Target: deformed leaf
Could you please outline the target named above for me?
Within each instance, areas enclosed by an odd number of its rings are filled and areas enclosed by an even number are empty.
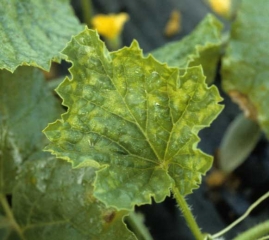
[[[173,42],[166,45],[151,52],[151,54],[161,62],[166,62],[169,66],[174,67],[184,68],[192,66],[197,66],[201,64],[204,70],[204,73],[207,78],[207,83],[213,82],[215,77],[217,64],[220,57],[220,48],[222,43],[221,36],[222,24],[212,15],[208,15],[196,28],[191,34],[179,41]]]
[[[232,26],[231,35],[225,56],[224,55],[222,67],[223,87],[228,94],[244,109],[246,115],[259,123],[268,137],[269,135],[269,115],[268,111],[269,99],[268,95],[269,89],[268,81],[269,75],[269,50],[268,46],[269,40],[269,25],[265,23],[269,22],[268,10],[269,12],[269,1],[263,0],[258,1],[242,0],[236,19]]]
[[[46,139],[41,132],[46,125],[48,121],[51,121],[62,112],[61,106],[56,100],[51,92],[46,85],[42,72],[40,70],[29,67],[20,67],[12,74],[6,70],[0,71],[0,193],[11,193],[15,178],[22,163],[36,151],[42,149],[46,142]]]
[[[19,182],[14,189],[13,194],[12,208],[14,219],[12,224],[12,219],[6,218],[6,229],[1,223],[0,217],[0,234],[6,234],[4,239],[9,240],[19,239],[20,240],[34,240],[38,239],[43,240],[57,240],[61,239],[68,240],[73,240],[77,239],[82,240],[119,239],[136,240],[135,236],[126,228],[122,218],[128,213],[125,211],[118,212],[114,209],[106,207],[93,197],[93,192],[92,182],[94,178],[95,172],[92,168],[76,169],[71,169],[70,165],[63,161],[57,161],[51,157],[49,159],[47,155],[25,162],[19,178]]]
[[[0,56],[0,69],[6,69],[12,72],[20,65],[27,65],[36,66],[49,71],[51,60],[60,62],[63,56],[60,52],[72,35],[77,33],[83,29],[74,15],[69,4],[69,0],[59,0],[55,1],[49,0],[46,1],[42,0],[1,0],[0,7],[0,37],[1,41]]]
[[[128,48],[126,47],[116,52],[109,53],[94,31],[86,30],[73,38],[64,51],[73,65],[70,70],[73,79],[66,79],[56,90],[63,99],[63,104],[68,107],[68,112],[62,115],[62,119],[50,124],[44,131],[51,142],[45,149],[60,158],[72,162],[73,167],[83,167],[90,166],[98,169],[95,184],[95,196],[108,205],[123,209],[132,209],[135,204],[139,205],[151,202],[151,196],[158,202],[163,201],[166,196],[170,194],[170,189],[174,184],[183,195],[191,193],[193,188],[197,188],[203,174],[210,168],[212,159],[196,148],[199,139],[197,135],[200,129],[208,125],[218,114],[223,107],[217,104],[221,99],[216,88],[206,86],[201,67],[189,68],[184,76],[179,77],[178,68],[169,68],[166,64],[161,64],[151,56],[144,58],[136,41]]]

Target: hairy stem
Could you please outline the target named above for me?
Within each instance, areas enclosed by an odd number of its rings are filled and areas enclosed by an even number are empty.
[[[189,227],[195,238],[195,239],[199,240],[203,240],[204,238],[204,236],[199,227],[190,209],[189,208],[185,199],[179,192],[177,188],[173,188],[173,192],[177,202],[184,217]]]

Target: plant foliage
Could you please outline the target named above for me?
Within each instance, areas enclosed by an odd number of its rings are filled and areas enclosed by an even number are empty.
[[[92,184],[95,173],[92,168],[72,170],[69,164],[51,157],[47,154],[42,153],[42,148],[48,143],[41,131],[49,121],[51,121],[63,111],[51,93],[40,70],[29,67],[20,67],[12,74],[4,69],[0,73],[0,94],[1,98],[0,111],[0,124],[1,128],[0,143],[0,239],[12,240],[51,239],[94,239],[135,239],[134,235],[126,229],[121,219],[128,213],[124,211],[118,212],[114,209],[106,207],[93,197],[93,189]],[[12,209],[8,203],[6,195],[12,196]]]
[[[133,209],[135,204],[139,205],[151,202],[151,196],[158,202],[162,201],[169,194],[172,187],[177,187],[182,195],[190,194],[193,189],[198,187],[202,176],[211,166],[212,158],[196,148],[199,139],[197,135],[200,129],[209,125],[214,118],[218,115],[222,108],[218,103],[221,99],[216,88],[206,86],[201,67],[188,68],[184,75],[180,76],[177,68],[172,68],[158,62],[151,56],[144,58],[138,45],[135,40],[130,47],[126,47],[116,52],[109,53],[95,31],[85,29],[85,31],[74,37],[63,52],[72,64],[70,71],[73,79],[66,79],[57,89],[58,94],[63,98],[63,104],[68,107],[67,113],[63,114],[61,119],[49,125],[44,132],[51,142],[46,149],[54,154],[59,158],[72,162],[73,167],[94,167],[98,169],[95,184],[94,195],[109,206],[113,206],[119,209]]]
[[[0,193],[11,194],[15,181],[17,175],[23,163],[33,154],[37,151],[40,151],[46,142],[46,139],[41,132],[44,127],[46,126],[47,122],[53,120],[56,116],[62,112],[61,108],[54,98],[51,92],[49,91],[45,82],[43,74],[37,69],[29,67],[20,67],[12,74],[6,70],[0,71],[0,129],[1,127],[0,137]]]
[[[136,240],[135,236],[129,231],[126,228],[122,221],[123,216],[126,215],[126,211],[117,212],[111,208],[105,208],[104,205],[94,198],[92,193],[93,189],[92,184],[94,173],[93,168],[88,168],[72,170],[69,164],[63,161],[57,161],[53,157],[49,157],[45,154],[34,158],[26,163],[23,167],[19,182],[14,190],[13,199],[13,213],[16,220],[17,227],[15,229],[13,220],[6,217],[7,227],[1,239],[36,239],[45,240],[49,239],[54,240],[62,239],[71,240],[78,239],[82,240],[115,239],[119,239]]]
[[[252,0],[242,0],[236,19],[232,25],[231,37],[227,49],[226,53],[223,59],[223,67],[222,72],[224,89],[233,97],[235,101],[239,103],[244,110],[247,116],[257,121],[269,137],[269,121],[268,108],[269,100],[268,95],[269,87],[268,83],[269,73],[269,65],[268,60],[269,54],[268,43],[269,35],[268,37],[269,27],[267,23],[269,19],[268,14],[269,6],[269,2],[265,0],[256,1],[254,5]]]
[[[68,0],[56,0],[58,1],[48,0],[45,1],[41,0],[1,0],[0,7],[0,37],[1,41],[0,56],[0,69],[6,69],[12,72],[20,65],[29,65],[39,67],[48,71],[52,60],[58,62],[60,62],[63,56],[60,52],[64,47],[66,43],[70,38],[72,34],[75,34],[82,30],[82,27],[74,16]]]
[[[67,0],[48,1],[34,0],[2,0],[0,4],[0,37],[2,45],[0,51],[0,239],[10,240],[107,239],[151,239],[142,222],[143,217],[135,215],[134,206],[162,201],[172,192],[196,239],[217,238],[244,219],[256,205],[268,197],[269,192],[253,203],[244,215],[222,231],[213,235],[201,232],[184,198],[200,185],[202,176],[212,166],[212,157],[198,149],[199,131],[210,125],[224,107],[218,103],[222,100],[215,86],[208,87],[215,77],[218,62],[222,51],[221,23],[212,15],[208,15],[188,37],[160,48],[147,55],[142,52],[136,40],[131,45],[110,53],[95,31],[86,28],[67,43],[71,36],[83,29],[74,15]],[[230,9],[231,13],[236,15],[226,53],[223,58],[222,71],[224,88],[244,109],[253,122],[240,117],[228,132],[220,147],[220,166],[229,173],[249,154],[258,139],[260,130],[257,121],[269,136],[269,118],[266,110],[268,85],[266,80],[269,75],[267,63],[268,51],[266,46],[268,29],[266,25],[269,3],[265,0],[258,1],[242,0],[233,2],[240,10]],[[55,89],[63,101],[66,113],[51,92],[41,70],[49,70],[52,61],[59,62],[64,58],[73,65],[69,70],[71,74]],[[253,239],[268,233],[268,220],[238,237]],[[42,151],[44,147],[56,157]],[[46,127],[47,123],[58,118],[62,117]],[[254,136],[250,139],[246,138],[248,132]],[[126,226],[125,219],[133,233]]]
[[[170,43],[153,51],[152,55],[162,62],[166,62],[169,66],[173,67],[184,68],[192,66],[197,66],[201,64],[203,68],[205,76],[207,77],[207,83],[211,83],[214,79],[216,74],[216,69],[218,61],[219,61],[222,42],[221,37],[222,24],[212,15],[208,15],[201,21],[192,33],[188,35],[184,38],[182,40]]]

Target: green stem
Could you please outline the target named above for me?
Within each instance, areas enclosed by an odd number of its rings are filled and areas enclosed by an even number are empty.
[[[269,197],[269,192],[268,192],[262,196],[251,205],[247,210],[244,215],[243,215],[227,227],[221,231],[211,236],[214,239],[219,237],[223,235],[231,229],[236,225],[245,219],[250,213],[254,208],[267,198]]]
[[[269,234],[269,220],[266,221],[257,225],[242,233],[235,238],[233,239],[236,240],[241,240],[256,239],[260,238],[266,235],[267,234]]]
[[[90,29],[92,26],[92,19],[93,11],[92,4],[91,0],[81,0],[81,3],[83,15],[83,18],[84,24],[85,22]]]
[[[269,235],[265,236],[261,238],[257,239],[260,240],[268,240],[269,239]]]
[[[179,192],[177,188],[173,188],[173,192],[177,202],[187,223],[190,229],[194,236],[197,240],[203,240],[205,237],[201,231],[190,209],[187,204],[186,200],[185,199]]]
[[[105,42],[107,46],[108,49],[112,51],[115,51],[119,49],[122,45],[122,37],[120,33],[119,35],[118,35],[114,38],[113,39],[105,38]]]
[[[2,206],[8,220],[9,220],[10,224],[12,227],[17,233],[20,237],[21,239],[25,239],[23,235],[20,227],[17,223],[15,219],[8,203],[6,199],[5,195],[4,195],[0,193],[0,203]]]
[[[56,78],[47,82],[48,84],[49,89],[53,91],[54,90],[59,86],[59,84],[63,82],[65,78],[65,75],[64,77],[62,76],[57,78]]]
[[[143,220],[143,215],[138,213],[132,212],[126,218],[128,224],[132,230],[136,235],[137,239],[142,240],[153,240],[153,239],[150,234],[148,230],[144,224],[143,225],[144,218]]]

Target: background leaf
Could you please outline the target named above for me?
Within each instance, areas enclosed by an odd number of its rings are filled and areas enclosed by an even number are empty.
[[[261,131],[259,126],[256,122],[250,121],[252,120],[245,118],[241,113],[235,120],[231,122],[222,139],[219,149],[218,157],[219,163],[219,168],[226,173],[231,173],[246,160],[250,153],[253,151],[259,140],[261,135]]]
[[[74,167],[80,167],[91,166],[99,169],[95,183],[95,195],[108,205],[123,209],[132,209],[135,204],[139,205],[151,202],[151,196],[158,202],[162,201],[170,193],[170,189],[174,183],[183,195],[191,193],[193,188],[197,188],[203,174],[210,168],[212,158],[195,148],[199,140],[197,134],[200,129],[208,125],[218,114],[223,107],[217,104],[221,99],[215,87],[207,88],[201,67],[189,68],[184,76],[179,79],[178,69],[161,64],[151,57],[144,59],[136,41],[131,46],[110,54],[93,30],[86,30],[72,39],[65,51],[73,65],[70,71],[74,79],[67,79],[58,87],[57,91],[64,100],[63,104],[69,107],[68,112],[62,115],[62,119],[48,126],[44,131],[51,143],[46,149],[58,157],[71,161]]]
[[[231,36],[223,62],[222,74],[223,78],[223,87],[228,94],[244,109],[246,115],[259,123],[268,137],[269,133],[269,119],[268,108],[269,100],[268,95],[269,87],[268,83],[269,73],[269,61],[268,63],[269,53],[268,43],[269,39],[269,26],[267,23],[269,19],[268,13],[269,9],[269,2],[265,0],[256,1],[254,5],[252,0],[242,0],[236,19],[232,26]]]
[[[122,221],[123,216],[128,213],[125,211],[117,212],[111,208],[105,208],[104,205],[94,198],[92,193],[93,189],[92,184],[95,172],[92,168],[88,168],[72,170],[69,164],[63,161],[56,160],[53,158],[48,158],[47,154],[43,155],[39,154],[23,165],[23,169],[20,175],[19,182],[14,191],[12,205],[14,217],[18,226],[17,231],[10,224],[8,229],[6,229],[6,240],[22,239],[26,240],[36,239],[45,240],[49,239],[54,240],[63,239],[68,240],[81,239],[79,240],[119,239],[136,240],[135,236],[126,228]],[[4,222],[7,224],[10,219]],[[0,233],[4,234],[3,229]],[[0,228],[2,227],[0,221]]]
[[[203,67],[204,73],[207,78],[207,83],[213,82],[216,74],[216,69],[220,56],[220,48],[222,43],[221,38],[221,34],[222,26],[220,22],[212,15],[208,15],[199,24],[192,33],[187,36],[181,40],[167,44],[166,45],[151,52],[152,55],[160,61],[168,64],[169,66],[174,67],[184,68],[192,66],[197,66],[201,64]]]
[[[78,33],[82,28],[72,11],[69,5],[69,0],[45,0],[47,1],[39,0],[1,0],[0,7],[0,37],[1,41],[0,56],[0,69],[6,69],[12,72],[20,65],[27,65],[36,66],[49,71],[51,60],[60,62],[63,56],[59,53],[63,48],[72,35]]]
[[[52,120],[62,112],[62,108],[46,85],[43,74],[40,70],[29,67],[20,67],[12,74],[5,70],[0,71],[0,193],[11,193],[15,182],[15,176],[17,175],[21,165],[25,161],[36,151],[40,151],[46,142],[46,139],[41,132],[48,122]]]

